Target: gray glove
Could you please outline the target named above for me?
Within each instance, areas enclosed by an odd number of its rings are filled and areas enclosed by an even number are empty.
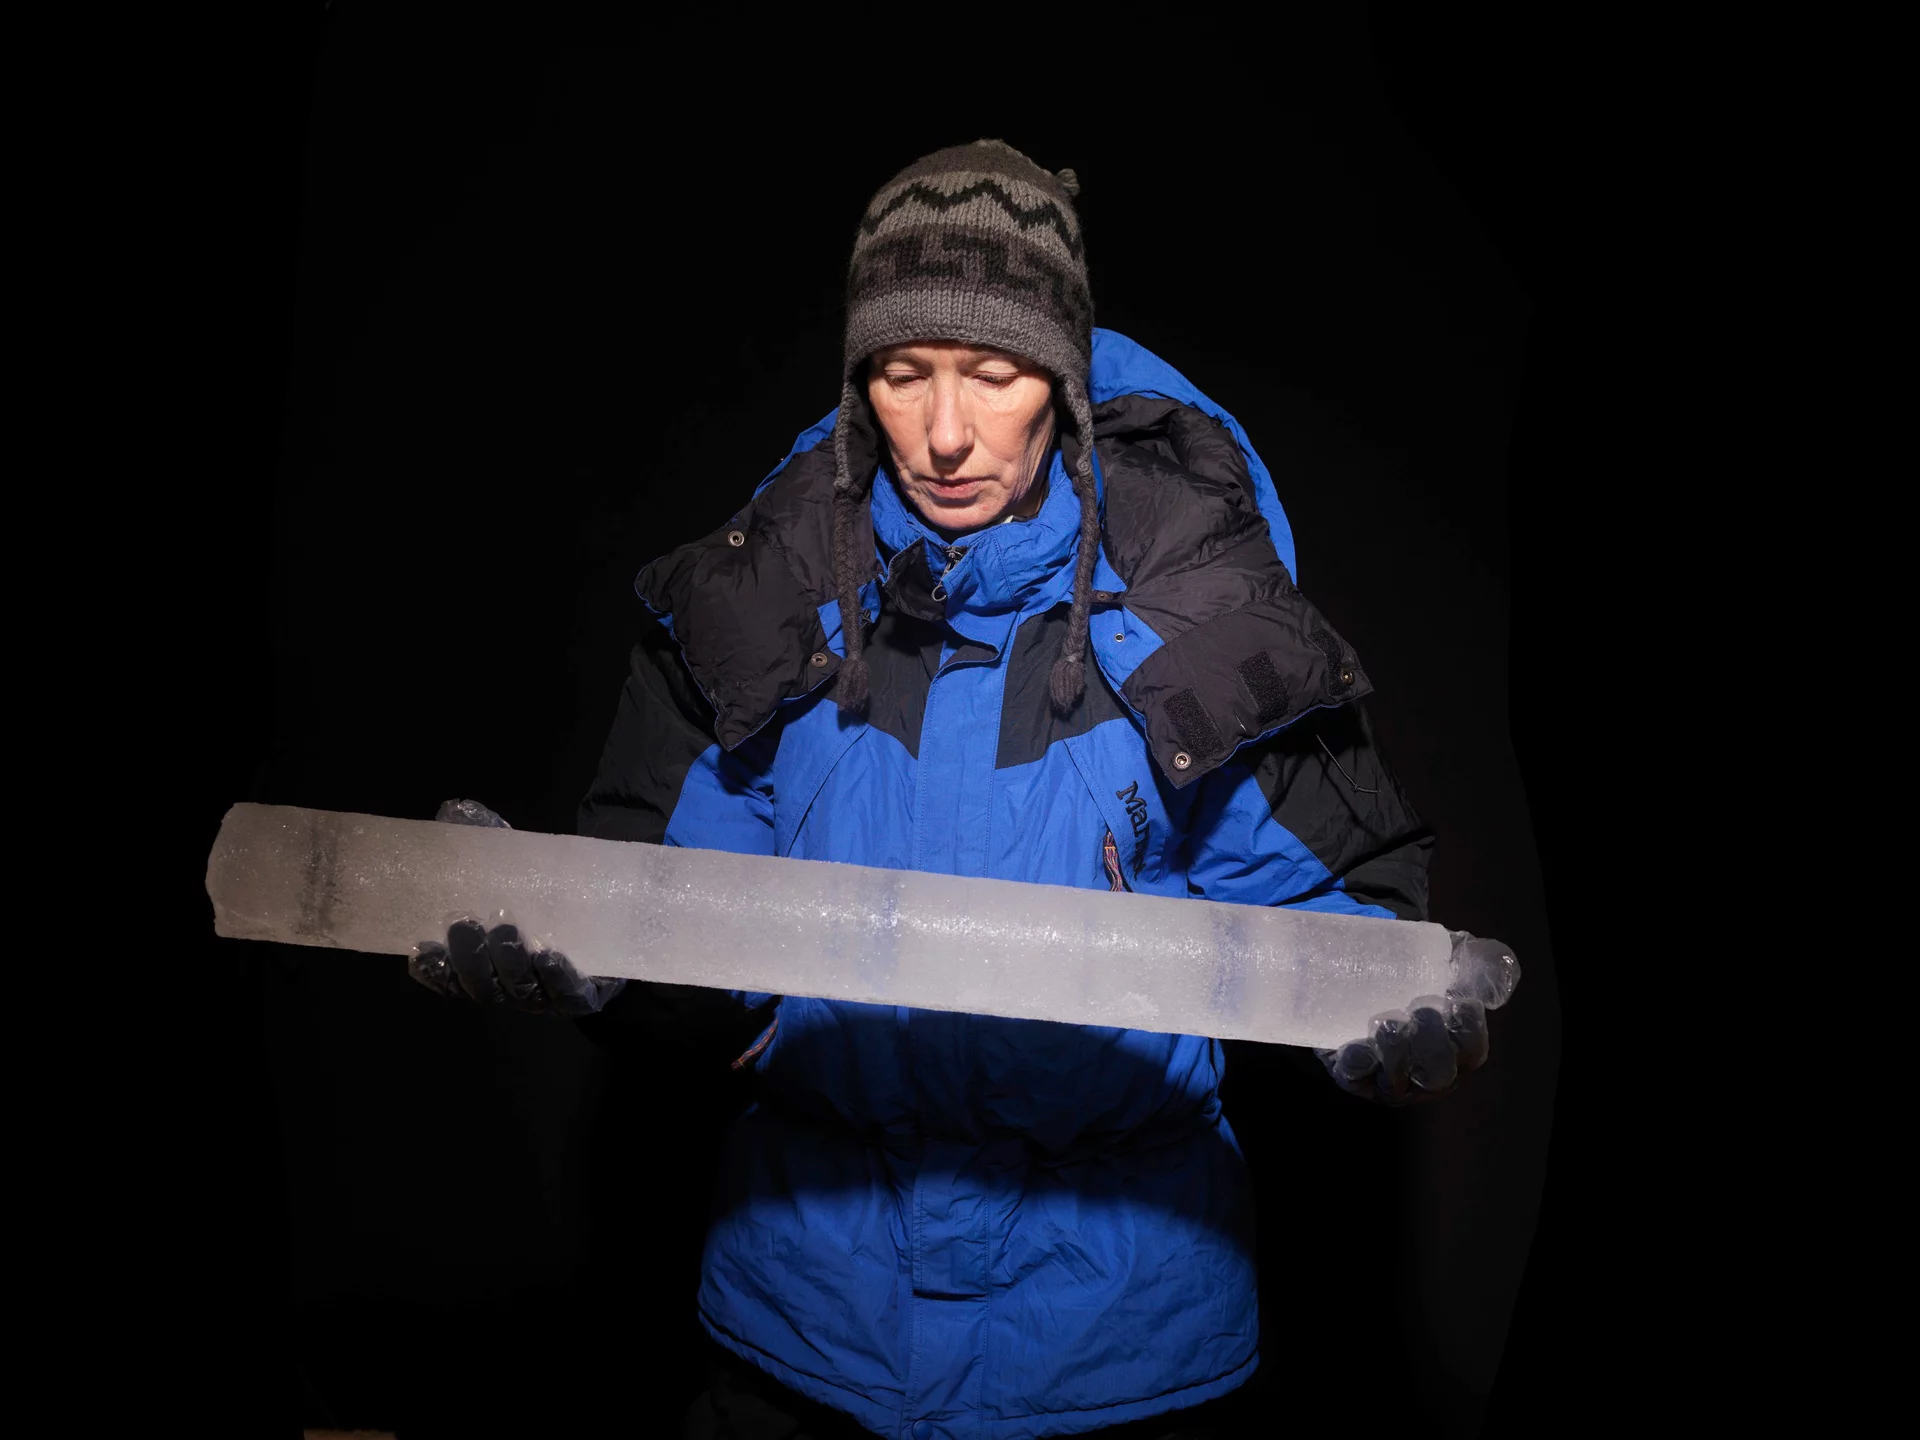
[[[449,925],[445,943],[426,940],[415,946],[407,967],[412,978],[442,996],[485,1004],[508,1003],[526,1012],[576,1018],[598,1012],[625,986],[625,980],[582,976],[560,951],[524,940],[502,910],[488,923],[473,915],[459,917]],[[435,818],[443,822],[511,828],[503,818],[473,800],[445,801]]]
[[[1489,1051],[1487,1012],[1503,1006],[1517,985],[1522,971],[1510,948],[1500,942],[1452,931],[1451,979],[1443,997],[1417,997],[1407,1009],[1374,1017],[1370,1037],[1317,1053],[1337,1085],[1350,1094],[1394,1106],[1425,1101],[1453,1091],[1462,1076],[1484,1065]]]

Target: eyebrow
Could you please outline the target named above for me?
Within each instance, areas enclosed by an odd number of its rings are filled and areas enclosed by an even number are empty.
[[[992,361],[1000,361],[1013,365],[1017,368],[1023,368],[1027,363],[1018,356],[1006,351],[985,347],[968,347],[976,351],[977,357],[969,363],[982,364]],[[896,352],[882,352],[874,360],[883,367],[890,364],[916,364],[908,355]]]

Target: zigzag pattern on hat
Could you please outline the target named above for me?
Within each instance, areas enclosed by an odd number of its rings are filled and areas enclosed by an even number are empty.
[[[1092,316],[1091,300],[1083,286],[1034,247],[997,237],[954,233],[908,232],[873,244],[860,254],[849,288],[849,301],[855,305],[872,294],[916,281],[944,281],[1032,296],[1049,303],[1049,313],[1067,320],[1075,337],[1091,329]]]
[[[992,179],[983,179],[950,195],[944,195],[922,182],[913,182],[877,211],[871,211],[859,222],[862,235],[872,236],[885,220],[911,202],[917,201],[937,213],[944,213],[984,196],[994,200],[1022,231],[1048,225],[1056,231],[1072,256],[1078,260],[1083,252],[1083,241],[1052,201],[1044,199],[1032,207],[1023,207],[1008,190]]]

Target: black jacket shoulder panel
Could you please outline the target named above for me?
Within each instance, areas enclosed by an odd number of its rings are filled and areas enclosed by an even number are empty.
[[[1262,598],[1218,615],[1159,648],[1130,674],[1120,689],[1130,705],[1144,717],[1149,748],[1173,787],[1183,788],[1225,762],[1242,745],[1286,727],[1313,710],[1347,705],[1371,693],[1372,687],[1353,652],[1297,590],[1286,596]]]
[[[688,667],[713,712],[715,738],[731,750],[765,724],[781,703],[830,684],[842,662],[828,646],[818,608],[836,595],[832,561],[834,454],[829,444],[796,456],[765,491],[719,528],[649,564],[636,580],[636,590],[649,607],[669,620]],[[863,553],[872,553],[871,519],[862,511]]]
[[[1214,568],[1217,557],[1250,545],[1229,570],[1286,573],[1273,547],[1243,454],[1229,432],[1209,415],[1174,400],[1123,395],[1094,411],[1096,445],[1105,479],[1105,542],[1110,562],[1130,587],[1130,605],[1153,604],[1154,592],[1183,588],[1179,577]],[[1176,615],[1155,628],[1167,639],[1178,628]]]
[[[678,647],[661,625],[647,623],[631,653],[629,672],[593,782],[578,808],[576,832],[600,839],[661,844],[689,771],[714,744],[714,711],[696,685]],[[743,783],[753,767],[771,757],[748,751],[727,763],[745,767],[737,772]]]
[[[1105,482],[1104,541],[1110,561],[1128,587],[1121,602],[1157,633],[1164,644],[1126,678],[1121,693],[1146,722],[1149,746],[1168,781],[1180,789],[1210,772],[1247,742],[1272,733],[1313,710],[1346,705],[1372,692],[1358,657],[1293,583],[1261,515],[1245,456],[1228,430],[1209,415],[1177,401],[1135,395],[1119,397],[1094,411],[1095,441]]]
[[[837,466],[831,437],[810,450],[795,456],[769,487],[748,507],[754,527],[786,564],[800,590],[816,608],[838,595],[833,563],[833,488]],[[849,466],[854,473],[870,473],[878,462],[878,447],[871,419],[863,404],[853,415],[847,442]],[[872,554],[870,515],[862,510],[865,535],[861,554]]]
[[[1428,868],[1434,837],[1391,772],[1377,742],[1363,703],[1317,714],[1246,751],[1240,760],[1250,766],[1276,821],[1305,845],[1354,900],[1387,908],[1402,920],[1428,919]]]

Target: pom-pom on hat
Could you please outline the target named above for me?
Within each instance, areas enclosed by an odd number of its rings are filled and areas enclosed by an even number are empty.
[[[839,704],[864,710],[868,688],[857,590],[868,566],[854,552],[859,508],[866,500],[874,476],[848,472],[846,432],[859,399],[855,378],[866,357],[888,346],[936,339],[1006,350],[1040,365],[1054,376],[1081,441],[1072,483],[1081,505],[1080,540],[1068,634],[1049,681],[1054,705],[1069,711],[1082,694],[1093,566],[1100,537],[1092,467],[1092,424],[1088,390],[1093,316],[1079,221],[1072,201],[1081,188],[1073,171],[1048,172],[1001,140],[983,140],[934,152],[907,167],[875,193],[860,221],[849,268],[841,407],[835,429],[835,563],[846,657],[836,682]]]

